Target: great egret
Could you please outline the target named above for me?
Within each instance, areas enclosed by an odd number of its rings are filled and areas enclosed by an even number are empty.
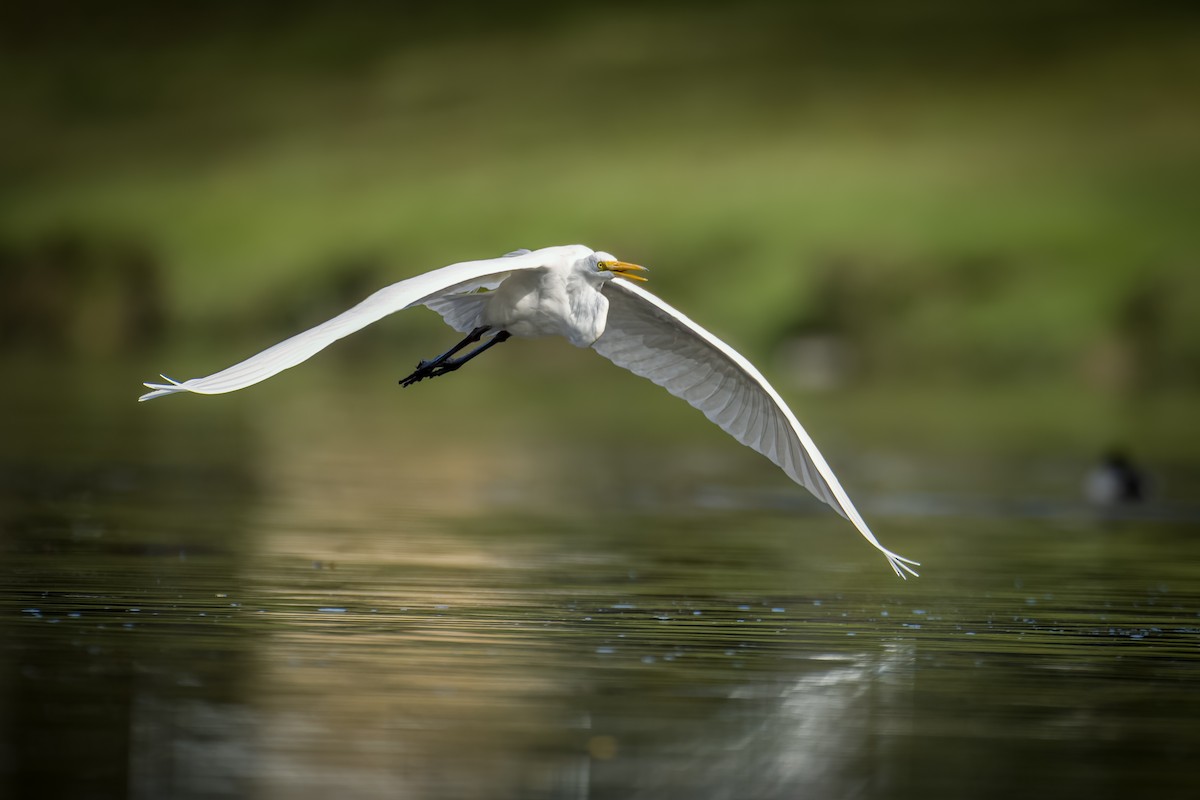
[[[141,401],[181,392],[220,394],[248,387],[300,363],[337,340],[395,312],[422,305],[437,311],[452,328],[468,334],[458,345],[435,359],[424,361],[400,383],[405,386],[458,369],[467,361],[508,338],[560,335],[578,347],[590,347],[614,363],[648,379],[691,404],[737,440],[767,457],[793,479],[854,524],[860,533],[885,556],[897,575],[903,578],[920,564],[888,550],[876,539],[810,437],[772,386],[748,360],[702,327],[635,283],[645,268],[578,244],[516,251],[497,258],[457,263],[386,286],[346,312],[208,377],[179,382],[164,376],[165,384],[147,382]],[[455,358],[458,352],[481,341],[473,350]]]

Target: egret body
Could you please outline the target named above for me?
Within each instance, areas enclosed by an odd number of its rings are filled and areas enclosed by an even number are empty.
[[[454,371],[490,348],[514,337],[562,336],[577,347],[590,347],[620,366],[646,378],[688,402],[740,442],[763,454],[793,479],[850,521],[872,545],[882,552],[897,575],[906,577],[918,563],[888,550],[876,539],[806,431],[771,385],[750,362],[718,338],[640,286],[643,268],[579,244],[517,251],[498,258],[453,264],[385,287],[342,314],[211,376],[179,382],[163,376],[167,383],[147,382],[143,401],[175,393],[218,394],[245,388],[306,360],[329,344],[393,312],[422,305],[438,312],[451,327],[468,335],[447,353],[419,364],[400,384],[407,386]],[[457,355],[474,343],[474,350]]]

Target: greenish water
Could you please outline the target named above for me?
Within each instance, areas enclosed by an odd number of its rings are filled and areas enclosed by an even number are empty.
[[[31,375],[5,400],[0,501],[0,797],[393,798],[1195,797],[1200,731],[1200,536],[1188,493],[1196,465],[1178,457],[1154,473],[1157,500],[1119,519],[1102,517],[1077,500],[1084,460],[1071,453],[1000,455],[1004,447],[940,454],[882,448],[840,422],[836,401],[809,398],[800,412],[861,507],[886,545],[926,562],[921,579],[901,582],[847,524],[775,475],[770,465],[686,415],[673,429],[659,426],[657,407],[614,394],[591,371],[578,392],[516,400],[467,373],[408,393],[389,386],[389,368],[336,368],[336,358],[236,396],[133,404],[139,373],[95,383],[90,392],[38,394],[49,381]]]

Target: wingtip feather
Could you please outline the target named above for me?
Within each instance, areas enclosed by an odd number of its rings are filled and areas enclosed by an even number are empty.
[[[144,387],[154,390],[140,396],[137,402],[143,402],[167,395],[183,391],[181,382],[160,373],[160,377],[168,383],[163,384],[148,382],[143,382]]]
[[[897,575],[903,579],[907,580],[908,576],[919,577],[919,573],[912,566],[921,566],[920,562],[904,557],[890,551],[882,550],[887,558],[889,563]]]

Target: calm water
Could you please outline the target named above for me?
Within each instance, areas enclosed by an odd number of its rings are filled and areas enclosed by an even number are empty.
[[[1101,519],[1076,502],[1078,479],[1069,460],[979,468],[980,458],[940,462],[876,453],[845,430],[815,437],[842,443],[828,454],[886,544],[927,562],[921,580],[901,582],[845,522],[801,496],[757,457],[697,425],[669,435],[635,427],[624,437],[576,413],[548,422],[545,408],[464,398],[464,385],[400,396],[381,380],[378,395],[297,383],[243,398],[175,398],[146,407],[127,404],[128,381],[94,402],[20,394],[7,400],[0,496],[0,797],[268,798],[662,798],[1195,797],[1200,789],[1200,535],[1188,507],[1158,503],[1124,520]]]

